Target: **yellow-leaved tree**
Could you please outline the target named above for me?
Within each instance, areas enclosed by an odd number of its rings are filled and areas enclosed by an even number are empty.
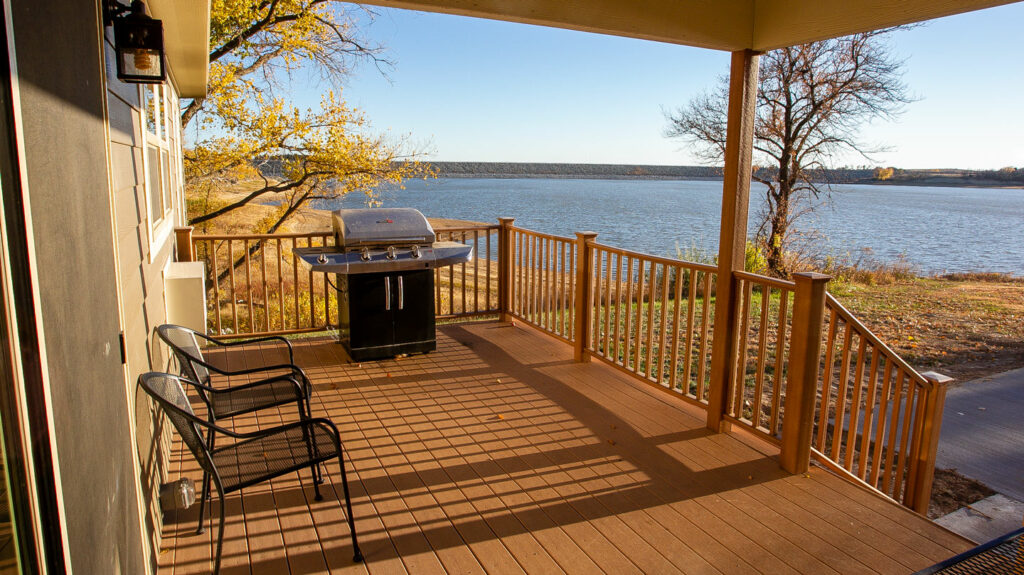
[[[429,169],[416,161],[420,153],[410,148],[407,139],[372,133],[362,113],[348,106],[339,95],[340,82],[358,60],[368,60],[380,67],[390,65],[380,54],[380,49],[360,39],[352,11],[366,9],[332,0],[213,0],[211,7],[210,77],[207,97],[192,100],[184,106],[180,121],[189,143],[183,153],[190,225],[200,224],[231,213],[253,201],[277,206],[272,215],[261,220],[253,231],[272,234],[302,207],[315,200],[329,200],[351,192],[362,192],[373,198],[374,189],[382,183],[401,183],[404,179],[429,175]],[[289,103],[289,85],[295,76],[306,79],[312,75],[331,88],[322,95],[319,107],[301,108]]]

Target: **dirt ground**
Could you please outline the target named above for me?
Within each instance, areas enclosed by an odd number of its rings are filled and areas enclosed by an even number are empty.
[[[948,514],[970,504],[995,494],[993,490],[978,481],[966,477],[960,474],[954,469],[942,469],[936,468],[935,473],[931,500],[928,511],[928,517],[934,519]]]
[[[1024,278],[1011,278],[1003,276],[980,275],[951,278],[922,278],[878,286],[851,284],[830,287],[833,295],[870,329],[919,371],[933,370],[954,377],[959,382],[965,382],[989,375],[1024,367]]]

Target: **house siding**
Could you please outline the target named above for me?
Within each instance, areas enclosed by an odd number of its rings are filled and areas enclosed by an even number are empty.
[[[117,81],[109,30],[103,31],[100,2],[10,0],[20,96],[23,170],[26,174],[40,321],[50,395],[56,456],[70,570],[80,573],[140,574],[154,571],[161,526],[156,490],[166,477],[167,430],[154,419],[149,401],[135,397],[135,378],[144,371],[164,367],[162,355],[152,339],[152,328],[165,320],[163,270],[173,256],[173,234],[162,235],[159,245],[154,245],[148,213],[144,164],[145,136],[138,87]],[[180,137],[172,130],[172,171],[179,172]],[[173,178],[171,206],[181,206],[181,178]],[[169,225],[179,224],[183,216],[176,209],[166,216]],[[121,363],[119,333],[124,329],[126,366]],[[170,99],[176,111],[177,97],[171,89]]]

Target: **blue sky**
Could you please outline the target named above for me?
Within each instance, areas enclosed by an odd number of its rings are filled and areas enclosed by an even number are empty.
[[[389,131],[395,138],[407,134],[436,160],[668,164],[697,164],[682,142],[663,138],[664,109],[676,107],[714,85],[728,67],[728,53],[666,44],[486,20],[380,8],[366,35],[385,46],[396,66],[385,78],[371,66],[360,66],[342,90],[347,102],[363,110],[377,131]],[[1006,165],[1024,167],[1024,70],[1018,57],[1024,3],[933,21],[922,27],[893,34],[894,51],[907,60],[904,80],[917,98],[895,122],[866,126],[864,140],[893,147],[870,162],[856,155],[838,159],[837,165],[892,165],[905,168],[995,169]],[[296,88],[304,91],[310,105],[319,99],[316,87]]]

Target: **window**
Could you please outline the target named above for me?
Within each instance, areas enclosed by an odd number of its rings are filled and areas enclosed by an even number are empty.
[[[148,214],[151,227],[155,228],[161,224],[173,207],[172,194],[174,175],[171,170],[170,155],[173,145],[170,134],[174,123],[166,85],[143,86],[143,103],[146,119],[146,173]]]

